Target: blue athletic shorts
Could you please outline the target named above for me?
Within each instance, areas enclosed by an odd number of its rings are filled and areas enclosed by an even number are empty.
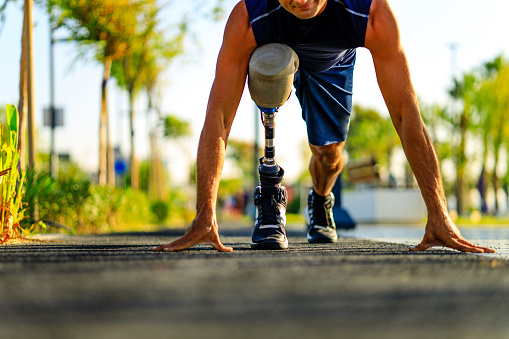
[[[325,72],[315,73],[308,72],[304,69],[300,68],[295,74],[294,81],[295,92],[302,109],[302,117],[306,122],[309,142],[313,145],[318,146],[322,146],[345,141],[348,133],[352,106],[353,72],[355,61],[354,56],[349,64],[334,66]]]

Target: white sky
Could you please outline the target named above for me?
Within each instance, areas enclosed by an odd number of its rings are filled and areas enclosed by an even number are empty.
[[[424,1],[392,0],[391,4],[399,20],[403,42],[410,64],[413,81],[419,97],[426,103],[445,103],[447,99],[446,91],[451,82],[451,56],[449,43],[458,43],[457,62],[458,73],[470,70],[501,53],[509,54],[508,24],[509,2],[505,0],[434,0]],[[202,20],[195,23],[196,37],[202,47],[188,56],[186,61],[175,64],[167,73],[167,84],[162,109],[192,122],[193,137],[176,143],[166,143],[163,148],[164,157],[172,172],[173,180],[185,178],[189,164],[195,157],[197,144],[202,125],[209,92],[214,77],[215,59],[220,46],[225,19],[218,23]],[[92,60],[73,62],[77,53],[73,44],[58,44],[55,49],[56,105],[64,108],[65,127],[57,129],[56,140],[58,152],[70,152],[74,160],[90,173],[96,171],[98,160],[98,134],[100,99],[101,66]],[[5,26],[0,35],[0,104],[18,104],[18,97],[22,15],[21,2],[9,5]],[[287,180],[296,177],[307,165],[302,159],[301,145],[305,143],[306,133],[296,98],[292,96],[291,100],[281,109],[277,117],[276,141],[277,159],[287,172]],[[49,105],[49,36],[47,15],[40,9],[35,9],[35,26],[34,36],[36,113],[40,151],[49,151],[49,130],[42,125],[42,110]],[[354,103],[375,108],[384,113],[386,109],[377,86],[369,51],[361,49],[358,53],[354,82]],[[116,89],[112,80],[109,89],[109,104],[114,144],[121,144],[123,155],[128,156],[127,100],[125,94]],[[254,108],[246,90],[231,132],[232,139],[254,140]],[[141,158],[147,153],[147,137],[144,113],[144,99],[140,98],[138,105],[136,144]],[[235,0],[227,0],[228,13],[235,3]],[[262,142],[262,127],[258,139]],[[226,174],[230,166],[225,166]]]

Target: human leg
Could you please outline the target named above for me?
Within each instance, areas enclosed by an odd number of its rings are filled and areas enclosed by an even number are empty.
[[[308,205],[305,212],[308,227],[307,238],[310,243],[332,243],[337,241],[337,234],[332,209],[336,199],[331,191],[337,178],[344,165],[344,159],[343,154],[344,142],[331,144],[326,146],[316,146],[310,145],[313,154],[310,163],[309,167],[313,182],[313,186],[308,196]]]
[[[310,146],[313,155],[309,167],[313,181],[313,186],[308,197],[308,206],[305,211],[308,227],[307,238],[310,243],[328,243],[337,241],[337,235],[332,210],[335,200],[331,191],[344,164],[343,151],[345,141],[348,133],[351,110],[351,104],[353,84],[353,63],[346,65],[338,65],[325,72],[319,73],[310,73],[303,69],[296,74],[294,85],[296,89],[296,93],[302,108],[302,117],[306,121]]]
[[[318,194],[324,196],[329,195],[336,181],[336,180],[344,165],[344,159],[343,152],[345,141],[324,146],[316,146],[309,144],[312,152],[312,156],[309,167],[310,172],[313,182],[313,190]]]

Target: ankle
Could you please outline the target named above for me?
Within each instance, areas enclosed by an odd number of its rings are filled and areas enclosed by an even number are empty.
[[[318,201],[322,202],[326,200],[330,195],[330,193],[324,196],[317,193],[313,187],[310,192],[310,194],[313,198],[314,201]]]

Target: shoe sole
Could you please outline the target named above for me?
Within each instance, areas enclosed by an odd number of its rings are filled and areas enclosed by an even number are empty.
[[[308,242],[311,243],[336,243],[338,239],[336,238],[320,237],[311,237],[308,233],[307,238]]]
[[[269,241],[264,242],[256,243],[251,242],[251,249],[258,250],[283,250],[288,249],[288,242],[287,239],[284,243]]]

